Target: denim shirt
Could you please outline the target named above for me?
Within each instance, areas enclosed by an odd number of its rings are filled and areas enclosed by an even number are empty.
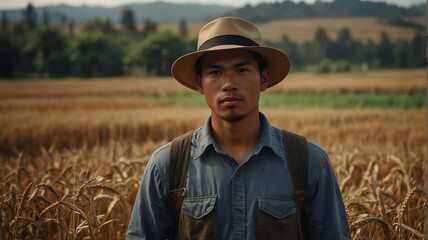
[[[267,211],[272,210],[275,215],[275,209],[269,207],[271,202],[279,199],[285,207],[285,213],[296,209],[296,205],[291,196],[292,184],[287,165],[283,143],[282,130],[272,126],[261,112],[260,117],[262,129],[260,138],[255,148],[240,165],[218,147],[211,132],[211,118],[200,128],[193,132],[187,182],[187,194],[184,200],[183,209],[185,213],[199,217],[212,211],[216,213],[218,220],[218,228],[220,239],[257,239],[258,233],[258,214],[259,208],[263,208]],[[312,141],[308,140],[309,162],[309,176],[306,190],[305,215],[307,222],[307,235],[309,239],[351,239],[345,210],[340,190],[327,154],[322,148]],[[172,237],[170,231],[173,224],[168,204],[169,182],[168,173],[170,142],[155,151],[147,164],[135,202],[127,233],[127,239],[176,239],[177,235]],[[192,199],[199,199],[200,204],[186,204],[192,203]]]

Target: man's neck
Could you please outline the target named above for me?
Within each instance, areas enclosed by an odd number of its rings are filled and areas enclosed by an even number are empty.
[[[244,161],[247,156],[254,148],[257,144],[260,136],[261,129],[261,125],[259,115],[257,111],[257,114],[253,114],[242,119],[238,121],[233,122],[229,122],[214,116],[212,118],[212,130],[215,140],[222,150],[232,157],[240,164]]]

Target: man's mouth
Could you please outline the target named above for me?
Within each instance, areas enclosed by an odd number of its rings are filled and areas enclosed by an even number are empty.
[[[221,98],[220,97],[219,104],[221,104],[225,106],[233,106],[237,104],[238,103],[243,100],[243,98],[239,96],[225,96]]]

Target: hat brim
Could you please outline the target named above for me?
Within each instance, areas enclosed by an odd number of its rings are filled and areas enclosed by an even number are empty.
[[[287,55],[283,52],[277,49],[269,47],[255,46],[226,45],[225,45],[221,45],[205,50],[193,52],[182,56],[173,63],[171,70],[173,76],[178,82],[191,89],[197,91],[196,74],[195,63],[200,57],[207,53],[215,51],[221,51],[233,49],[242,49],[252,51],[258,53],[265,59],[269,72],[270,79],[269,81],[268,88],[272,87],[285,79],[290,69],[290,61]]]

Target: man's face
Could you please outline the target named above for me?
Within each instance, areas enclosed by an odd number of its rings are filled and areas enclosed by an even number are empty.
[[[252,52],[245,50],[233,49],[235,50],[226,50],[209,53],[203,56],[201,67],[201,74],[197,76],[198,91],[205,96],[206,101],[212,112],[213,118],[219,118],[228,122],[235,122],[243,119],[250,114],[258,114],[259,111],[258,104],[260,92],[266,89],[268,85],[268,70],[266,69],[260,73],[258,64]]]

